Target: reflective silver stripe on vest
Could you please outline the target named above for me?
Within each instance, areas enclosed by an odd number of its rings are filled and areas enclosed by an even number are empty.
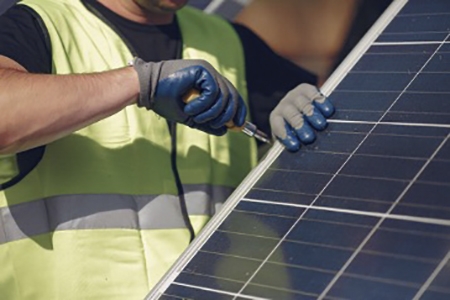
[[[170,195],[137,195],[139,196],[114,194],[100,195],[90,195],[68,195],[52,197],[9,207],[0,208],[0,244],[60,230],[99,229],[166,229],[185,228],[178,197]],[[226,200],[233,190],[232,188],[206,185],[184,185],[188,215],[213,215],[221,204]]]

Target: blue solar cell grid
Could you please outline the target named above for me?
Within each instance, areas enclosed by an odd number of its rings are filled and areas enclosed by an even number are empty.
[[[317,141],[294,154],[283,151],[177,276],[162,293],[160,299],[438,299],[450,299],[450,19],[450,0],[410,0],[363,55],[330,95],[338,110],[326,131],[320,133]]]

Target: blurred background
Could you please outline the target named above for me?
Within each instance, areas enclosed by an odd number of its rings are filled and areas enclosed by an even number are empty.
[[[270,45],[273,50],[301,66],[317,74],[322,82],[326,79],[341,62],[393,0],[215,0],[211,1],[203,0],[191,0],[191,4],[211,13],[216,13],[226,18],[248,26]]]
[[[189,4],[210,13],[218,14],[229,20],[243,24],[250,28],[269,44],[274,51],[301,66],[313,72],[319,76],[320,83],[323,83],[357,43],[366,32],[393,0],[190,0]],[[0,14],[17,1],[14,0],[0,0]]]
[[[2,13],[14,3],[18,1],[10,0],[0,0],[0,14]]]
[[[326,79],[341,62],[393,0],[253,0],[234,17],[237,22],[245,24],[263,38],[276,52],[307,69],[317,74],[322,82]]]

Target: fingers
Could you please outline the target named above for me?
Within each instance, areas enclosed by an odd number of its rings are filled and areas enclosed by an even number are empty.
[[[307,84],[302,84],[287,94],[280,102],[271,114],[270,121],[272,132],[289,151],[297,151],[300,147],[301,143],[306,144],[312,143],[316,137],[313,129],[321,131],[325,129],[327,125],[326,117],[331,116],[334,112],[334,108],[330,101],[314,86]]]
[[[242,114],[246,112],[245,105],[241,97],[237,91],[231,83],[224,79],[223,83],[225,94],[228,94],[228,101],[227,105],[216,119],[211,120],[211,127],[216,128],[229,125],[233,123],[235,118],[236,118],[238,122],[243,123],[241,120],[242,118]],[[245,114],[244,116],[244,122],[245,120]]]
[[[233,105],[232,91],[225,81],[220,78],[216,78],[217,84],[219,86],[219,90],[216,99],[213,100],[213,105],[203,112],[199,114],[194,117],[194,121],[201,124],[207,122],[213,126],[211,127],[217,128],[225,125],[226,122],[232,118],[235,111]]]
[[[230,121],[236,126],[241,126],[244,124],[247,111],[245,104],[241,97],[233,85],[224,78],[220,78],[216,78],[219,88],[217,98],[211,107],[193,117],[194,121],[199,124],[203,124],[215,129],[225,127]],[[193,99],[189,104],[190,104],[198,99]],[[189,114],[187,110],[184,111]]]
[[[325,129],[327,125],[327,123],[326,119],[321,112],[316,109],[317,108],[313,108],[312,113],[309,115],[305,114],[305,117],[309,124],[315,129],[320,131]]]
[[[294,152],[299,150],[301,145],[300,141],[290,124],[286,122],[282,116],[277,114],[271,114],[270,119],[272,130],[273,135],[276,136],[279,141],[285,146],[288,151]]]
[[[332,106],[330,102],[319,91],[316,87],[308,84],[301,84],[298,88],[294,89],[294,93],[289,93],[286,100],[294,105],[297,110],[295,111],[299,111],[313,128],[320,131],[326,128],[327,122],[322,110],[326,112],[327,116],[330,116],[334,111],[330,111]],[[300,127],[296,127],[294,123],[293,127],[297,129]]]
[[[235,100],[234,102],[232,99],[229,99],[229,105],[227,105],[220,115],[215,119],[210,121],[209,124],[214,128],[218,128],[226,125],[233,117],[236,111],[236,107],[234,104]]]
[[[240,126],[244,123],[247,110],[243,101],[235,87],[224,77],[217,72],[211,65],[204,61],[200,60],[177,60],[175,61],[168,61],[155,67],[154,77],[157,81],[154,88],[153,102],[151,108],[157,113],[170,120],[188,125],[199,129],[214,135],[223,135],[227,129],[226,124],[231,121]],[[186,103],[185,102],[184,96],[194,91],[200,92],[198,96]]]
[[[327,118],[331,116],[334,113],[335,109],[331,102],[320,91],[317,87],[309,84],[304,83],[295,88],[292,92],[295,94],[302,95],[311,101],[314,106],[318,109],[320,114]]]
[[[201,113],[197,115],[193,118],[196,123],[202,124],[215,119],[219,116],[223,109],[223,107],[227,107],[228,106],[229,98],[224,96],[221,92],[212,107],[211,107],[204,112]]]
[[[202,66],[198,65],[189,67],[179,72],[177,72],[178,76],[184,76],[189,77],[192,83],[192,78],[196,79],[190,87],[191,89],[195,89],[201,92],[200,95],[185,105],[184,112],[190,116],[194,116],[199,114],[211,108],[215,103],[217,106],[217,108],[222,108],[223,102],[219,102],[223,100],[220,94],[220,88],[212,74]],[[202,117],[206,119],[211,117],[207,115]],[[190,91],[186,88],[186,92]],[[213,109],[212,113],[216,111]]]
[[[331,102],[326,97],[322,95],[324,99],[323,101],[319,102],[320,101],[315,101],[314,103],[315,107],[319,109],[319,110],[323,115],[324,116],[328,118],[328,117],[332,116],[335,111],[335,109]]]

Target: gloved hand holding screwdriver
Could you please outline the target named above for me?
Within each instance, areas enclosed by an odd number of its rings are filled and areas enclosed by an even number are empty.
[[[133,64],[139,76],[141,90],[138,105],[154,111],[166,119],[192,127],[214,135],[224,135],[232,123],[237,128],[244,126],[247,111],[245,104],[235,87],[224,77],[217,72],[209,63],[203,60],[177,60],[154,63],[147,63],[137,57]],[[297,151],[300,147],[301,143],[308,144],[314,141],[315,137],[313,128],[320,131],[326,128],[327,124],[326,118],[331,116],[334,112],[334,108],[330,101],[314,86],[309,84],[301,84],[286,95],[273,110],[270,116],[270,123],[273,135],[290,151]],[[183,97],[192,90],[198,91],[199,95],[187,103],[183,102]]]
[[[231,121],[237,126],[243,126],[247,110],[243,100],[236,89],[226,78],[221,75],[207,62],[203,60],[182,60],[164,61],[156,63],[150,62],[146,63],[137,57],[133,64],[138,74],[141,89],[138,101],[138,106],[144,107],[155,112],[168,120],[173,121],[219,136],[224,135],[227,131],[226,123]],[[187,104],[183,102],[183,97],[192,90],[200,91],[200,95]]]

